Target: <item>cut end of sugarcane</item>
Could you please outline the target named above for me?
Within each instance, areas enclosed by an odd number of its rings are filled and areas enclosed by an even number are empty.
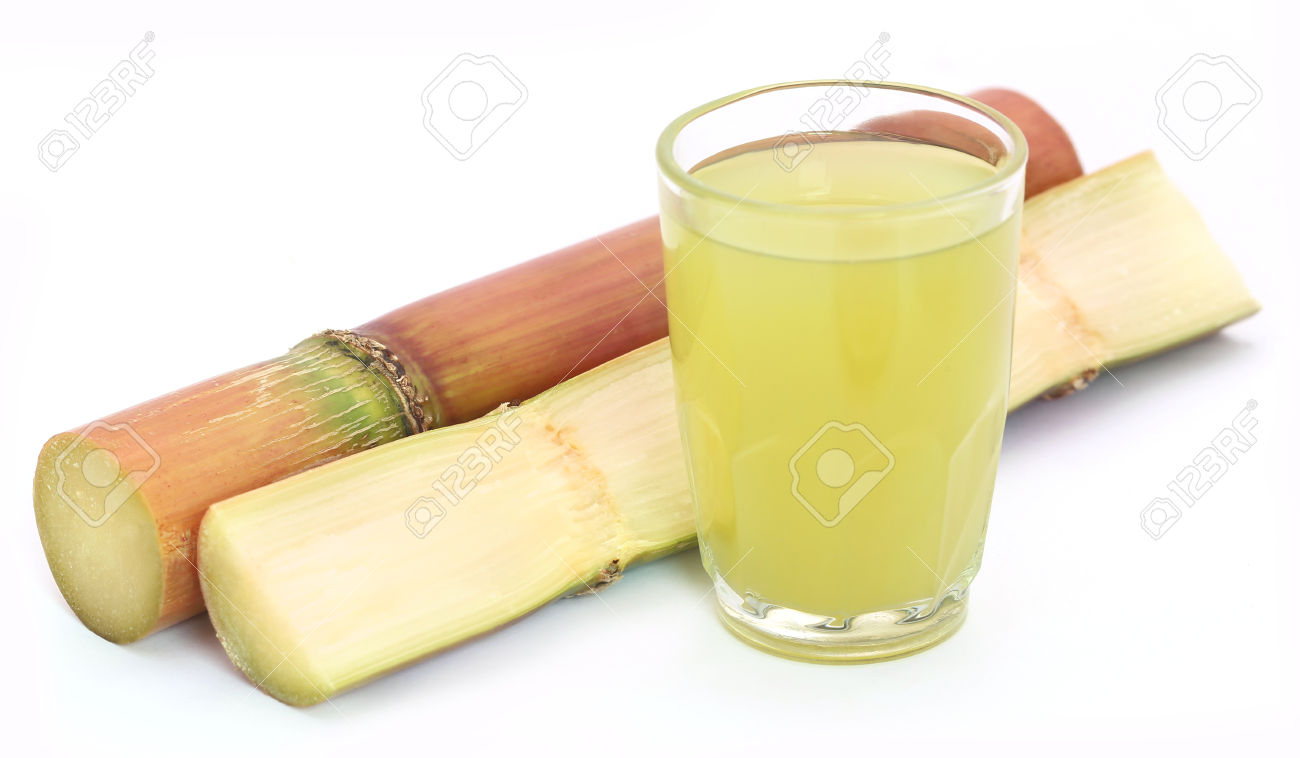
[[[199,540],[199,552],[206,557],[201,578],[206,606],[218,637],[233,663],[261,690],[290,705],[307,706],[323,702],[334,688],[318,670],[314,669],[301,648],[301,638],[261,595],[257,566],[246,559],[220,513],[212,513],[205,517]]]
[[[1152,153],[1144,152],[1097,172],[1053,188],[1026,202],[1013,353],[1012,408],[1038,397],[1057,398],[1081,389],[1102,371],[1196,340],[1257,312],[1260,306],[1189,200],[1165,174]]]
[[[148,634],[158,622],[163,604],[163,562],[154,520],[139,491],[138,472],[125,472],[114,452],[83,435],[68,432],[52,438],[43,448],[37,466],[34,485],[35,514],[39,535],[55,582],[74,613],[89,629],[107,640],[118,643],[132,642]]]

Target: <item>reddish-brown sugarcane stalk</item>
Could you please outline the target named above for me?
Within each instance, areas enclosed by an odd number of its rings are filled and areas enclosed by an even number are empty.
[[[503,402],[522,400],[668,333],[661,292],[662,266],[658,219],[653,217],[408,305],[351,331],[327,331],[303,341],[284,356],[226,374],[95,421],[83,429],[57,435],[47,442],[38,461],[34,490],[37,524],[54,579],[75,613],[93,631],[114,642],[129,642],[200,612],[202,603],[194,556],[197,529],[208,505],[333,460],[431,428],[475,418]],[[1029,184],[1036,192],[1082,174],[1078,159],[1063,129],[1033,101],[1006,90],[986,90],[974,95],[1002,110],[1023,129],[1030,145]]]
[[[193,540],[208,505],[335,459],[438,426],[472,419],[505,401],[522,400],[667,333],[664,310],[641,283],[655,284],[661,276],[658,224],[653,218],[416,302],[350,331],[326,331],[295,346],[287,355],[214,378],[93,422],[83,430],[57,435],[46,444],[39,459],[35,485],[37,523],[52,572],[70,606],[90,629],[112,641],[129,642],[202,611]]]

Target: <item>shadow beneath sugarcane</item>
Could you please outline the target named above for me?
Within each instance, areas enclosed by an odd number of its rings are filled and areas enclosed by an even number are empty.
[[[674,652],[662,650],[666,635],[681,641],[690,636],[685,627],[694,623],[684,615],[700,616],[712,627],[711,585],[699,562],[699,552],[692,548],[647,564],[632,567],[620,580],[596,592],[558,599],[493,631],[440,652],[308,710],[329,718],[361,716],[410,706],[413,701],[435,713],[440,706],[463,708],[466,703],[479,703],[484,709],[501,709],[502,693],[541,691],[563,670],[567,679],[589,681],[593,691],[609,687],[624,667],[635,668],[637,651],[672,656]]]
[[[322,709],[296,709],[282,704],[262,692],[232,664],[218,638],[207,614],[201,614],[130,644],[118,648],[139,658],[138,664],[147,677],[172,678],[176,683],[176,693],[194,683],[210,691],[215,685],[226,699],[225,706],[254,707],[270,707],[316,720],[338,715],[327,706]]]
[[[1007,455],[1022,447],[1033,447],[1043,444],[1043,440],[1062,433],[1062,428],[1087,425],[1099,414],[1111,419],[1116,414],[1132,413],[1137,419],[1147,415],[1154,400],[1178,385],[1200,382],[1196,375],[1210,365],[1230,365],[1236,360],[1261,348],[1245,340],[1219,332],[1205,338],[1158,355],[1104,370],[1085,389],[1057,399],[1032,401],[1008,416],[1002,454]]]

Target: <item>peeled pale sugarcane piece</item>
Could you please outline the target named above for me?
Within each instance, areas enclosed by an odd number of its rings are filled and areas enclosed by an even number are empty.
[[[671,370],[666,338],[613,361],[521,405],[472,422],[413,437],[231,499],[209,510],[200,535],[201,574],[208,611],[231,658],[262,688],[291,704],[308,705],[419,657],[499,627],[556,598],[609,583],[630,564],[679,549],[694,542],[693,514],[672,400]]]
[[[429,429],[475,418],[504,402],[521,400],[668,333],[666,315],[661,305],[663,270],[658,218],[649,218],[408,305],[353,330],[327,331],[298,345],[286,356],[228,373],[128,409],[48,440],[38,460],[34,490],[37,526],[54,579],[74,612],[92,631],[114,642],[130,642],[202,611],[194,550],[200,520],[210,504],[331,461]],[[1027,192],[1065,182],[1082,172],[1065,129],[1033,100],[1006,89],[975,93],[1020,125],[1030,146]]]
[[[1152,152],[1144,152],[1107,168],[1072,181],[1026,201],[1015,318],[1010,406],[1016,407],[1043,393],[1053,397],[1081,389],[1102,370],[1159,352],[1197,338],[1255,313],[1259,308],[1232,263],[1214,241],[1195,208],[1162,171]]]
[[[509,622],[559,597],[609,584],[624,568],[694,542],[689,491],[677,427],[667,340],[661,340],[570,380],[515,409],[387,445],[216,504],[202,523],[199,552],[203,591],[214,625],[230,657],[258,686],[287,703],[308,705]],[[1147,154],[1047,192],[1024,208],[1025,241],[1010,394],[1016,406],[1096,371],[1102,360],[1123,361],[1202,336],[1257,310],[1258,306],[1190,206]],[[1078,350],[1078,339],[1090,340],[1090,350]]]

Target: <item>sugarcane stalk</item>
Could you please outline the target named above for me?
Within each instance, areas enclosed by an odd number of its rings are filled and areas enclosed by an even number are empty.
[[[34,487],[37,526],[55,582],[80,620],[94,632],[114,642],[130,642],[202,611],[193,547],[201,517],[210,504],[328,462],[429,429],[473,419],[504,402],[524,399],[668,333],[662,301],[662,251],[657,218],[652,217],[496,274],[420,300],[352,330],[327,331],[298,345],[288,355],[217,377],[53,437],[40,453]],[[1043,188],[1081,174],[1076,153],[1062,127],[1034,101],[1006,89],[976,92],[1019,124],[1030,145],[1029,175]]]
[[[689,545],[695,538],[689,487],[676,420],[668,343],[663,339],[629,353],[523,403],[469,423],[395,442],[214,505],[203,522],[199,550],[202,586],[214,626],[231,659],[262,689],[288,703],[305,706],[504,625],[559,597],[598,588],[615,580],[626,567]],[[1014,408],[1042,394],[1078,389],[1096,371],[1195,339],[1254,313],[1259,307],[1192,207],[1147,153],[1049,191],[1025,204],[1010,395]]]
[[[195,565],[194,544],[201,517],[210,503],[271,483],[295,473],[432,428],[471,419],[506,401],[523,399],[667,333],[664,310],[641,282],[657,283],[662,269],[657,219],[652,218],[408,305],[353,330],[330,330],[305,340],[284,356],[217,377],[104,418],[48,440],[38,459],[34,487],[37,526],[51,571],[70,607],[88,628],[113,642],[130,642],[203,611]]]

